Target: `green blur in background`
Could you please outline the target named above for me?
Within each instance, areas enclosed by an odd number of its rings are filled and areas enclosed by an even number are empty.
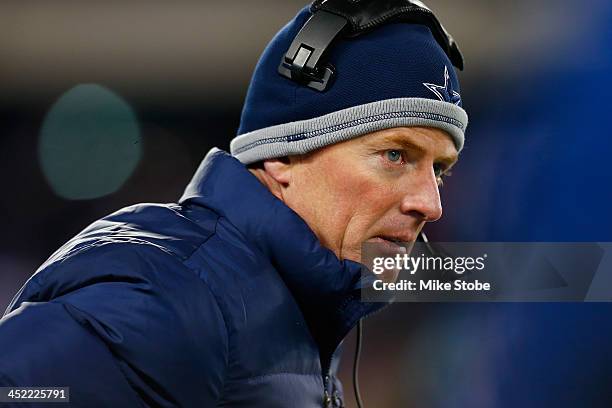
[[[76,200],[98,198],[117,191],[126,181],[139,163],[142,152],[140,134],[137,119],[130,106],[119,97],[102,86],[91,84],[82,84],[71,89],[61,96],[49,111],[43,122],[39,144],[39,154],[41,167],[48,182],[55,193],[64,198]]]

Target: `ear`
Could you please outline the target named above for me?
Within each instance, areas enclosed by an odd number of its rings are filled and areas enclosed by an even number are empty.
[[[280,157],[282,158],[269,159],[264,161],[264,168],[267,174],[273,179],[280,185],[284,188],[288,187],[291,182],[291,175],[292,165],[291,160],[287,157]]]

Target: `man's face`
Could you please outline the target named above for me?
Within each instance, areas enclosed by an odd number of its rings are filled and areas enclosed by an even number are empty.
[[[443,131],[431,128],[403,127],[383,130],[344,142],[332,145],[305,155],[291,157],[289,166],[290,180],[283,188],[283,200],[307,222],[324,246],[332,250],[341,259],[361,261],[361,246],[363,242],[378,242],[392,246],[388,241],[414,242],[425,222],[438,220],[442,214],[439,190],[442,175],[457,161],[457,151],[450,137]]]

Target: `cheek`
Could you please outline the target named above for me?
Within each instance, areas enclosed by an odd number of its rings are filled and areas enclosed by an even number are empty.
[[[317,166],[303,167],[297,176],[294,185],[296,195],[293,200],[298,213],[304,218],[324,244],[333,249],[338,250],[343,244],[349,231],[361,223],[362,206],[370,206],[374,204],[378,185],[359,169],[346,163],[341,163],[338,157],[320,157]]]
[[[345,221],[343,228],[340,257],[344,259],[349,259],[357,262],[361,262],[361,250],[363,242],[372,237],[376,231],[376,226],[389,210],[392,205],[389,199],[388,188],[378,182],[365,177],[361,177],[353,183],[354,188],[352,192],[354,195],[351,201],[351,210],[350,215]]]
[[[324,188],[329,199],[331,207],[335,208],[334,212],[336,216],[341,218],[345,221],[364,210],[364,208],[372,208],[378,205],[376,198],[380,196],[382,189],[380,183],[367,172],[356,167],[346,165],[329,171],[325,176]]]
[[[349,258],[357,258],[362,244],[376,223],[392,207],[395,187],[391,180],[386,180],[370,169],[366,163],[362,166],[355,165],[355,160],[344,164],[339,157],[320,157],[316,166],[305,166],[296,174],[292,207],[304,218],[324,245],[345,257],[350,254]]]
[[[397,199],[397,189],[393,181],[379,177],[371,171],[364,170],[360,171],[340,172],[336,176],[343,187],[339,190],[341,195],[337,200],[345,203],[344,226],[345,224],[344,241],[345,246],[360,246],[376,223],[394,206],[399,203]]]

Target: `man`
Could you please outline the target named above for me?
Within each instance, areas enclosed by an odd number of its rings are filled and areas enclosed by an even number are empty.
[[[279,63],[300,29],[321,3],[305,8],[269,43],[255,71],[245,103],[238,135],[231,143],[232,156],[215,148],[208,154],[177,204],[143,204],[125,208],[92,224],[52,255],[14,298],[0,326],[0,382],[5,386],[69,386],[71,403],[78,406],[293,407],[343,406],[342,388],[337,376],[340,343],[360,319],[383,306],[360,301],[361,278],[360,249],[362,242],[379,242],[393,247],[396,241],[414,241],[425,222],[438,220],[442,213],[438,188],[442,176],[457,159],[467,122],[453,65],[427,25],[401,22],[383,25],[359,38],[338,40],[328,57],[336,72],[331,86],[322,93],[278,73]]]

